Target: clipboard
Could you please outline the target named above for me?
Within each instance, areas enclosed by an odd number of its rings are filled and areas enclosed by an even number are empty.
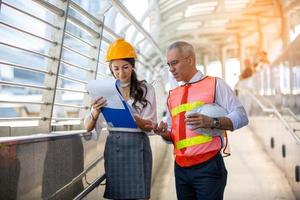
[[[131,109],[124,98],[123,98],[119,89],[120,82],[119,80],[103,79],[99,79],[88,82],[87,89],[91,98],[93,99],[98,96],[103,96],[107,101],[107,106],[101,108],[101,112],[107,124],[111,128],[134,128],[134,129],[138,128],[136,124],[133,116],[131,112]]]

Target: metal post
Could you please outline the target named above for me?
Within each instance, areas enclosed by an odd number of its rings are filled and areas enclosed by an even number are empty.
[[[222,78],[225,82],[226,80],[226,73],[225,69],[226,53],[226,48],[222,46],[221,45],[220,50],[221,63],[222,71]]]
[[[69,0],[65,1],[57,0],[57,6],[64,11],[64,16],[57,16],[53,24],[57,24],[58,27],[62,27],[60,29],[51,32],[51,39],[54,41],[59,41],[59,45],[54,46],[49,48],[49,55],[55,58],[54,60],[47,60],[47,71],[51,71],[51,74],[45,76],[44,85],[47,87],[51,88],[51,90],[43,92],[42,101],[45,102],[50,103],[50,105],[45,105],[41,106],[41,114],[42,120],[39,121],[39,125],[40,131],[51,131],[51,120],[53,113],[54,104],[56,92],[56,89],[58,81],[58,77],[61,61],[63,47],[65,30],[66,26],[69,7]]]
[[[291,10],[293,10],[293,8],[299,4],[299,1],[296,1],[292,2],[287,6],[285,6],[283,1],[279,0],[275,0],[274,2],[274,6],[275,4],[277,10],[279,13],[281,20],[281,37],[283,44],[283,49],[287,48],[290,42],[289,32],[290,30],[290,20]]]
[[[91,66],[91,72],[89,72],[86,74],[87,78],[87,80],[92,80],[97,78],[97,74],[99,65],[100,53],[102,37],[104,24],[104,17],[103,15],[99,17],[102,19],[99,21],[103,22],[98,26],[96,31],[99,35],[99,37],[94,37],[92,41],[93,46],[97,47],[96,48],[92,48],[91,46],[89,54],[90,55],[94,58],[96,58],[96,60],[94,61],[89,60],[88,65],[89,66]],[[88,94],[84,94],[83,101],[83,105],[87,107],[91,106],[90,105],[90,100],[88,96]],[[89,110],[81,110],[79,114],[81,116],[85,116]]]
[[[264,36],[261,24],[260,23],[259,19],[257,19],[257,28],[259,39],[259,51],[263,51],[264,49],[264,45],[265,47],[264,42],[265,44],[264,40]]]
[[[208,55],[205,53],[204,52],[202,58],[203,56],[203,74],[206,75],[207,73],[208,58]]]
[[[153,47],[157,52],[161,59],[162,60],[164,60],[164,57],[158,45],[153,39],[151,36],[141,25],[133,16],[123,4],[118,0],[112,0],[111,3],[119,12],[125,16],[136,28],[138,30],[145,36],[152,45]]]
[[[242,72],[244,68],[245,67],[243,62],[245,59],[245,53],[244,51],[245,49],[243,41],[240,35],[241,34],[237,34],[238,51],[238,56],[240,63],[240,72]]]

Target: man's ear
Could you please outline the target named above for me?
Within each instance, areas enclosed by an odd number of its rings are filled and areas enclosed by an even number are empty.
[[[192,56],[189,56],[187,59],[187,60],[189,64],[193,64],[193,60]]]

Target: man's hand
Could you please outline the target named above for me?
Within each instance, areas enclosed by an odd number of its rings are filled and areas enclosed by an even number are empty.
[[[188,114],[185,119],[186,125],[190,126],[192,131],[193,131],[199,128],[214,128],[213,120],[214,119],[208,116],[196,113],[190,113],[192,114]],[[233,125],[231,120],[227,117],[218,117],[218,118],[220,121],[220,127],[218,127],[218,129],[223,130],[233,130]]]
[[[162,121],[158,124],[155,124],[153,130],[157,135],[159,135],[165,139],[169,141],[173,141],[172,140],[170,136],[170,132],[166,129],[168,128],[168,124]]]
[[[199,128],[212,128],[213,126],[213,120],[212,118],[205,115],[200,114],[196,113],[192,113],[188,115],[187,115],[185,119],[186,125],[188,125],[192,127],[191,130],[195,130]]]
[[[153,130],[153,124],[151,120],[147,120],[135,115],[134,117],[136,122],[137,126],[144,131],[149,132]]]

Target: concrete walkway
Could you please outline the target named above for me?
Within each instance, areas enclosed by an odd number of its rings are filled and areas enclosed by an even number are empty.
[[[232,156],[225,158],[228,174],[227,186],[225,191],[224,200],[230,200],[294,200],[295,198],[287,180],[283,174],[264,151],[260,143],[247,127],[229,134],[230,145]],[[176,194],[174,180],[172,157],[166,156],[163,163],[160,164],[163,166],[161,173],[157,173],[156,176],[166,177],[165,182],[157,181],[154,182],[152,190],[152,200],[163,200],[167,199],[172,200],[176,200]],[[160,191],[158,195],[156,191]],[[170,165],[167,168],[166,165]]]

